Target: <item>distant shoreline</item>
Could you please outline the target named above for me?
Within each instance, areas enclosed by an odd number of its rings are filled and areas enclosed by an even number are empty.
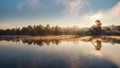
[[[56,35],[42,36],[37,36],[23,35],[0,35],[0,38],[14,38],[27,39],[36,39],[34,40],[43,39],[66,39],[79,38],[79,39],[92,38],[90,37],[97,38],[101,37],[105,38],[103,37],[109,38],[113,38],[120,39],[120,36],[113,36],[115,35],[111,36],[106,36],[108,35],[104,36],[95,36],[97,37],[90,36],[86,36],[72,35]]]
[[[27,39],[32,39],[36,40],[41,39],[65,39],[74,38],[76,36],[74,35],[58,35],[52,36],[54,35],[44,36],[36,36],[24,35],[0,35],[0,38],[14,38]]]

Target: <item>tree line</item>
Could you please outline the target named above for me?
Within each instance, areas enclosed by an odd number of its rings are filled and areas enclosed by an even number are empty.
[[[93,26],[94,27],[85,28],[81,28],[77,33],[77,35],[83,36],[87,36],[85,35],[90,36],[98,36],[103,35],[101,36],[105,35],[110,36],[115,35],[116,36],[120,36],[120,26],[119,25],[117,26],[112,25],[110,26],[104,26],[100,28],[97,28]]]
[[[77,34],[75,33],[79,31],[79,29],[77,26],[69,27],[64,28],[66,27],[54,26],[50,26],[49,24],[45,26],[41,25],[32,26],[30,25],[26,27],[20,28],[22,29],[18,28],[8,29],[4,30],[0,29],[0,35],[38,35],[42,36],[47,35],[70,35]]]
[[[7,30],[0,29],[0,35],[30,35],[34,36],[39,35],[39,36],[54,35],[77,35],[84,36],[88,35],[86,36],[91,35],[89,36],[94,35],[96,36],[101,35],[120,35],[120,26],[119,25],[117,26],[113,26],[115,25],[101,27],[100,24],[96,26],[92,25],[94,26],[90,27],[80,28],[76,26],[70,27],[66,27],[54,26],[50,26],[49,24],[45,26],[41,25],[32,26],[30,25],[26,27],[24,27],[20,29],[21,28],[6,29]]]

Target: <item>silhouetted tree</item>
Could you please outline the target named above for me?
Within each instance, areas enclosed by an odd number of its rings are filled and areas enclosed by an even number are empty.
[[[96,24],[91,27],[91,35],[101,35],[101,25],[102,25],[100,21],[101,20],[96,20],[95,22]]]

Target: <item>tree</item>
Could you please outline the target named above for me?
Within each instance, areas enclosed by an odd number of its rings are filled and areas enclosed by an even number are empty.
[[[101,20],[96,20],[95,22],[96,24],[91,27],[91,35],[101,35],[101,25],[102,25],[100,21]]]

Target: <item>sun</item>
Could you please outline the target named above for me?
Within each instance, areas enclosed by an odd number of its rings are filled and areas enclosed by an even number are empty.
[[[100,13],[96,14],[90,16],[90,20],[94,21],[97,20],[101,20],[103,17],[104,16]]]

